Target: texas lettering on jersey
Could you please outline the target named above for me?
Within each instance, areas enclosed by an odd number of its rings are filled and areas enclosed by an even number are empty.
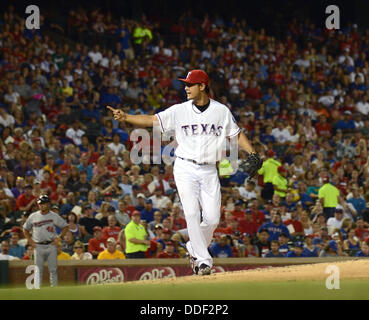
[[[182,125],[181,127],[183,131],[186,136],[193,135],[191,136],[198,135],[211,135],[220,136],[222,132],[223,126],[219,125],[211,124],[204,124],[200,124]]]
[[[199,112],[194,106],[191,100],[172,106],[164,111],[160,112],[156,114],[162,134],[163,133],[174,131],[176,140],[178,145],[174,154],[178,157],[194,160],[200,163],[214,163],[221,160],[226,151],[227,142],[227,138],[232,139],[238,135],[240,130],[235,120],[228,107],[214,100],[210,99],[209,107],[204,112]],[[235,148],[231,153],[234,157],[238,157],[238,152]]]

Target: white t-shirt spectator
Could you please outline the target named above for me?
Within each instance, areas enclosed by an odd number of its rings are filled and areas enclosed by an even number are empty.
[[[20,96],[18,92],[14,92],[11,94],[8,93],[4,95],[4,100],[9,103],[18,103],[20,98]]]
[[[103,57],[101,53],[99,52],[90,51],[88,54],[88,55],[92,61],[93,63],[98,64]]]
[[[158,196],[154,195],[148,198],[151,199],[153,203],[153,207],[161,210],[167,206],[168,202],[172,201],[166,196],[156,197]]]
[[[0,253],[0,260],[6,260],[11,261],[15,259],[18,260],[18,258],[7,254],[4,254]]]
[[[15,120],[13,116],[8,114],[7,113],[5,120],[0,114],[0,124],[4,126],[5,127],[9,127],[15,123]]]
[[[358,72],[359,73],[352,72],[350,75],[350,81],[351,83],[355,82],[356,77],[359,76],[360,78],[360,83],[365,83],[365,78],[363,74],[364,73]]]
[[[318,102],[323,104],[323,105],[327,107],[332,105],[334,103],[334,99],[335,100],[333,95],[327,95],[320,97],[318,100]]]
[[[235,78],[233,78],[229,80],[229,89],[230,87],[229,92],[232,94],[240,94],[240,80]]]
[[[349,62],[350,67],[351,66],[354,66],[354,62],[352,58],[353,57],[348,56],[346,57],[345,55],[341,55],[338,60],[339,65],[340,64],[344,64],[347,58]]]
[[[327,226],[329,234],[332,234],[334,229],[341,229],[342,225],[342,223],[343,219],[339,220],[338,220],[334,217],[332,217],[327,220]]]
[[[126,151],[126,147],[121,143],[118,143],[117,145],[113,142],[111,142],[108,146],[110,149],[114,151],[115,156],[117,156],[121,153],[125,151]]]
[[[289,130],[286,128],[285,128],[281,130],[278,128],[274,128],[272,131],[272,135],[274,136],[278,143],[284,143],[288,141],[290,141],[291,137]]]
[[[108,57],[103,57],[100,62],[100,65],[105,68],[109,67],[109,64],[110,62]]]
[[[354,121],[355,129],[359,129],[364,127],[364,122],[360,120],[358,121]]]
[[[242,196],[245,199],[249,200],[253,198],[257,198],[257,195],[255,191],[250,191],[252,192],[247,191],[245,187],[243,186],[238,188],[241,198]]]
[[[367,102],[359,101],[356,105],[356,110],[365,115],[368,115],[369,111],[369,103]]]
[[[76,130],[72,129],[74,128],[69,128],[66,132],[66,136],[71,139],[74,143],[76,145],[81,145],[82,143],[81,139],[82,137],[85,133],[84,131],[80,129]]]
[[[300,67],[309,68],[310,66],[310,60],[306,59],[300,59],[296,60],[294,64]]]

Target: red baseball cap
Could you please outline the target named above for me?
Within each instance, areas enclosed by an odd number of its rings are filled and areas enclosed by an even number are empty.
[[[207,74],[202,70],[191,70],[187,75],[186,79],[180,79],[182,78],[177,79],[179,80],[186,83],[195,84],[201,84],[203,83],[207,85],[209,82],[209,78]]]

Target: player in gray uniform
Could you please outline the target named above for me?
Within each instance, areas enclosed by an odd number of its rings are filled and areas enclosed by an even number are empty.
[[[41,195],[38,199],[37,203],[39,204],[40,210],[35,212],[30,215],[23,226],[25,235],[28,241],[35,249],[35,264],[38,268],[39,273],[39,277],[35,277],[35,286],[39,288],[41,287],[44,265],[47,260],[48,264],[48,267],[50,275],[50,283],[52,287],[57,285],[58,280],[57,269],[57,244],[64,236],[68,229],[68,223],[56,213],[50,210],[50,198],[46,195]],[[55,226],[62,230],[60,236],[57,235]],[[36,286],[36,281],[38,281],[38,285]]]

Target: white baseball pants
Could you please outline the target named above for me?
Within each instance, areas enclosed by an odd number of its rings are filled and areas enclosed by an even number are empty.
[[[182,204],[187,225],[188,233],[190,241],[187,245],[191,255],[196,258],[197,265],[199,266],[203,263],[211,267],[213,264],[213,260],[208,251],[208,247],[212,240],[214,231],[219,223],[220,215],[221,197],[220,186],[217,169],[215,165],[200,165],[178,158],[176,158],[173,170],[174,176],[180,199]],[[202,212],[202,222],[201,219],[201,210]]]

